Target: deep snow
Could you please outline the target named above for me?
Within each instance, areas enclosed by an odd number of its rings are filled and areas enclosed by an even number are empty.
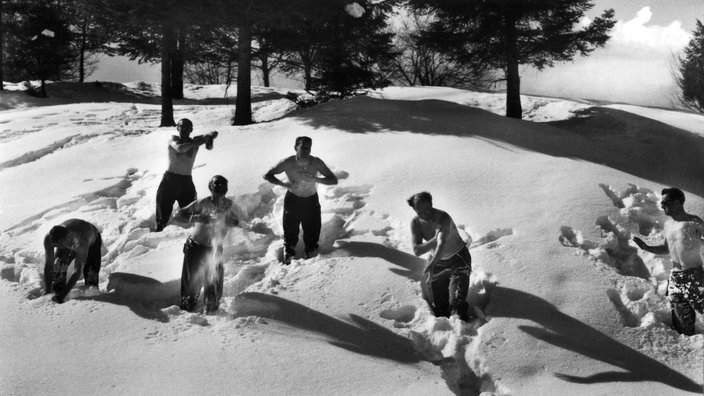
[[[160,234],[151,233],[156,188],[166,165],[166,142],[173,128],[159,128],[158,85],[137,82],[129,84],[54,85],[54,100],[31,99],[14,90],[0,94],[0,185],[0,260],[1,264],[0,390],[8,394],[66,393],[153,394],[453,394],[681,394],[701,392],[704,338],[700,321],[697,335],[688,338],[672,331],[664,292],[670,260],[637,250],[629,240],[634,234],[657,242],[665,218],[658,205],[660,187],[678,185],[687,192],[687,210],[704,216],[703,154],[704,116],[625,105],[601,106],[588,102],[524,96],[525,121],[503,118],[503,95],[444,88],[390,88],[350,100],[330,102],[299,111],[278,89],[255,88],[254,118],[260,123],[245,127],[229,126],[234,100],[225,101],[223,86],[187,86],[186,100],[175,105],[176,118],[189,117],[197,134],[219,129],[214,151],[200,151],[193,173],[199,196],[206,196],[209,176],[221,173],[230,180],[230,192],[252,230],[235,229],[227,236],[225,291],[219,315],[191,314],[177,308],[183,244],[189,230],[185,224],[173,224]],[[409,222],[413,214],[404,199],[421,189],[432,192],[436,206],[449,212],[466,235],[473,257],[471,299],[476,319],[470,323],[433,317],[421,297],[418,282],[424,261],[411,255]],[[293,139],[301,134],[313,137],[313,154],[322,157],[340,179],[339,186],[319,187],[323,210],[322,255],[310,260],[296,260],[288,267],[280,265],[282,189],[263,182],[262,175],[281,158],[293,152]],[[40,293],[43,258],[42,238],[51,226],[74,216],[93,222],[101,229],[105,245],[99,297],[84,297],[78,287],[69,301],[59,306]]]

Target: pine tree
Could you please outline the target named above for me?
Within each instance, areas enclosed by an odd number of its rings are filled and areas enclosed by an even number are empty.
[[[58,3],[42,1],[29,1],[14,4],[13,11],[12,30],[13,34],[7,37],[7,57],[5,65],[11,81],[34,80],[39,80],[41,85],[39,95],[46,98],[46,80],[60,80],[70,72],[74,56],[72,49],[72,40],[73,36],[69,28],[69,20]]]
[[[439,18],[431,29],[435,37],[449,44],[446,48],[454,53],[456,58],[468,63],[485,64],[503,71],[506,77],[507,95],[507,117],[522,118],[519,65],[531,65],[540,70],[560,62],[571,61],[576,54],[585,56],[598,47],[603,46],[609,37],[607,32],[615,25],[613,9],[606,10],[586,26],[581,26],[585,12],[593,7],[592,0],[467,0],[462,2],[439,0],[409,0],[410,4],[417,9],[434,11]]]
[[[686,107],[704,114],[704,25],[697,19],[693,36],[688,45],[684,51],[684,56],[680,57],[678,70],[679,74],[676,78],[677,84],[681,91],[680,101]]]
[[[173,111],[173,98],[183,98],[183,63],[192,55],[187,53],[188,34],[190,29],[201,24],[208,24],[215,11],[211,1],[165,0],[97,0],[93,3],[95,12],[104,26],[110,26],[116,46],[111,53],[129,56],[133,60],[137,59],[141,62],[161,62],[161,91],[162,109],[160,126],[174,126]]]

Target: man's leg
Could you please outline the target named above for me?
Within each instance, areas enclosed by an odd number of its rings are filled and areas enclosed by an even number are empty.
[[[176,199],[178,202],[180,208],[183,208],[197,199],[196,189],[191,176],[180,176],[179,179],[180,179],[177,192]]]
[[[207,313],[213,313],[218,311],[220,299],[221,299],[222,295],[224,279],[224,270],[222,262],[218,262],[213,269],[209,263],[208,268],[205,276],[206,282],[204,293],[204,299]]]
[[[284,239],[284,256],[295,257],[295,250],[298,240],[298,236],[300,228],[300,209],[298,202],[299,198],[288,191],[284,199],[283,223]]]
[[[156,200],[156,216],[155,220],[156,224],[156,232],[162,231],[168,223],[173,209],[173,205],[176,200],[172,175],[167,171],[163,176],[157,191]]]
[[[452,312],[453,313],[457,313],[461,320],[468,321],[469,317],[468,313],[469,305],[467,300],[469,285],[469,271],[457,271],[451,275],[450,285],[449,287],[450,291],[449,302]]]
[[[689,336],[695,334],[695,323],[696,315],[694,310],[688,301],[680,294],[668,295],[670,301],[671,309],[671,313],[674,329],[680,333]]]
[[[451,312],[450,305],[450,294],[449,290],[450,284],[450,274],[444,274],[431,281],[431,285],[434,309],[434,315],[437,317],[450,317]]]
[[[101,254],[102,240],[99,233],[96,240],[89,248],[88,254],[84,268],[84,282],[86,286],[98,286],[99,280],[99,272],[101,264]]]
[[[321,210],[317,193],[315,195],[306,199],[306,206],[304,209],[302,220],[303,238],[304,240],[306,257],[310,257],[317,254],[319,237],[321,228]]]
[[[180,308],[187,311],[192,312],[195,310],[203,281],[202,279],[203,273],[200,264],[204,257],[203,251],[203,247],[193,242],[189,239],[184,246],[184,257],[181,282],[181,299]]]

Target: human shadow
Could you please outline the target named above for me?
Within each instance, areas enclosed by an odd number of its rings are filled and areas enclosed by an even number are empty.
[[[378,324],[354,314],[349,315],[351,322],[343,321],[307,307],[301,304],[269,294],[253,292],[246,292],[236,295],[234,302],[235,317],[250,316],[257,316],[272,319],[303,330],[315,332],[331,338],[328,342],[333,345],[355,353],[387,359],[407,364],[420,362],[421,358],[414,348],[411,341]]]
[[[401,268],[393,268],[389,270],[394,273],[416,281],[421,281],[423,278],[423,271],[426,261],[420,258],[405,252],[376,243],[359,241],[338,241],[339,250],[345,251],[354,257],[377,257],[389,262]]]
[[[125,306],[142,318],[168,322],[168,315],[164,313],[162,309],[179,303],[180,289],[180,279],[174,280],[164,283],[152,278],[130,273],[114,272],[110,274],[107,288],[108,292],[92,297],[80,297],[76,299],[87,299]]]
[[[491,291],[487,314],[492,317],[520,318],[533,321],[543,327],[531,326],[517,326],[524,332],[547,343],[620,368],[625,371],[607,371],[583,377],[555,372],[555,376],[566,381],[585,384],[607,382],[626,382],[657,381],[681,390],[692,392],[702,392],[702,385],[662,363],[635,350],[617,341],[576,319],[559,311],[554,305],[534,295],[521,291],[496,285]]]
[[[581,112],[580,116],[564,121],[545,123],[538,123],[508,118],[477,108],[442,100],[420,100],[416,101],[384,100],[367,97],[358,97],[347,101],[329,102],[304,111],[289,112],[288,117],[296,117],[316,128],[335,128],[353,133],[371,133],[385,131],[405,131],[425,134],[470,137],[486,141],[508,150],[520,148],[557,157],[571,158],[611,167],[644,179],[667,185],[675,185],[704,197],[704,180],[700,176],[704,171],[704,138],[679,128],[628,112],[602,107],[589,108]],[[419,146],[418,151],[427,149]]]

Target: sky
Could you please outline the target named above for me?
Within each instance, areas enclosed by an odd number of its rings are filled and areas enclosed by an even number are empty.
[[[523,92],[532,94],[622,102],[644,105],[669,107],[673,104],[676,94],[672,73],[672,66],[677,54],[687,45],[697,18],[704,19],[704,2],[700,0],[662,0],[640,1],[618,0],[598,0],[588,14],[588,19],[597,16],[605,9],[613,8],[618,22],[612,32],[612,37],[603,48],[597,49],[587,58],[576,58],[571,62],[556,65],[556,67],[539,71],[526,66],[521,70]],[[124,58],[103,57],[96,71],[89,79],[125,82],[142,80],[160,82],[160,69],[158,65],[143,64],[139,65]],[[285,88],[296,88],[298,83],[285,79],[275,79],[273,83]]]

